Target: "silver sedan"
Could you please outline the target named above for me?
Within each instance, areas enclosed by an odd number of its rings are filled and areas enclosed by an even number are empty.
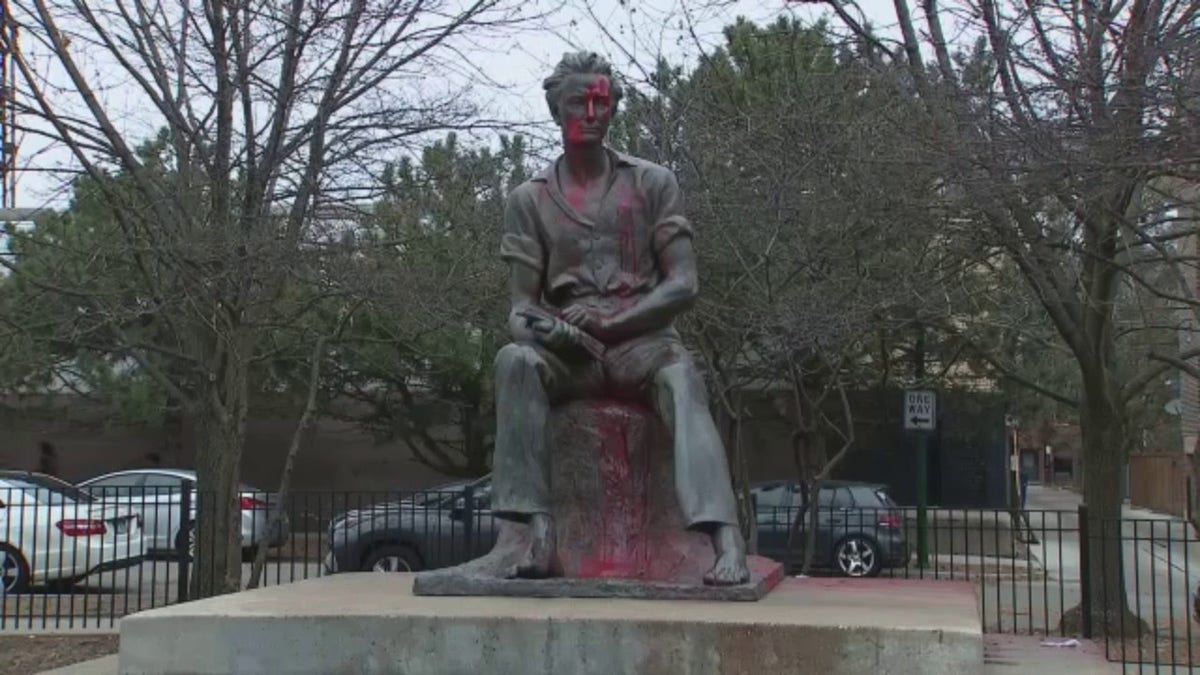
[[[195,538],[194,524],[197,498],[195,490],[196,475],[194,471],[178,469],[139,469],[110,473],[81,482],[78,486],[105,503],[117,504],[142,516],[147,549],[157,551],[187,551],[194,554]],[[285,511],[279,527],[273,529],[269,526],[272,507],[275,501],[274,495],[242,483],[239,487],[242,547],[250,550],[265,543],[269,547],[281,546],[289,537],[289,522]],[[185,519],[182,513],[182,494],[185,481],[192,485],[189,513]]]

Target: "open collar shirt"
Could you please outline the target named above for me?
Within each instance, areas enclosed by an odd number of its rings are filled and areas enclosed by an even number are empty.
[[[590,209],[595,218],[587,217],[572,206],[560,187],[557,167],[563,160],[562,156],[544,170],[512,191],[507,199],[500,254],[506,262],[528,266],[541,274],[544,301],[557,308],[578,300],[605,309],[613,309],[652,290],[662,278],[658,255],[675,237],[692,236],[692,228],[683,213],[683,200],[676,178],[668,168],[611,150],[609,181],[598,208]]]

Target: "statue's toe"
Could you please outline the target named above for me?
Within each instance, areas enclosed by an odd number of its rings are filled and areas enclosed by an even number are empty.
[[[730,554],[720,556],[713,567],[704,577],[704,582],[709,585],[724,586],[736,585],[748,582],[750,575],[744,557]]]

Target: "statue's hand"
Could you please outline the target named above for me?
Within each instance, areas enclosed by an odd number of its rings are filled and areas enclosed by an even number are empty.
[[[577,304],[567,307],[561,314],[563,320],[594,336],[599,338],[603,332],[605,321],[594,311]]]
[[[558,351],[581,346],[581,336],[580,329],[563,320],[554,320],[552,326],[546,331],[535,330],[535,334],[539,342],[554,351]]]

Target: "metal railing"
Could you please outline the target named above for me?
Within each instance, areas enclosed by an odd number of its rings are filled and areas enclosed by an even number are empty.
[[[984,631],[1058,637],[1086,636],[1105,642],[1109,658],[1135,670],[1199,664],[1193,634],[1193,592],[1200,581],[1200,543],[1190,526],[1177,519],[1124,519],[1088,529],[1085,510],[1051,510],[929,509],[927,515],[928,557],[918,560],[915,508],[818,508],[810,574],[960,581],[975,586]],[[188,600],[197,582],[194,556],[196,535],[214,526],[205,509],[206,499],[185,482],[178,488],[107,488],[74,500],[49,490],[0,490],[0,572],[5,590],[0,593],[0,632],[113,627],[124,615]],[[240,575],[242,588],[249,582],[256,547],[268,547],[260,585],[280,585],[342,572],[432,569],[465,562],[489,551],[497,534],[485,487],[462,490],[403,492],[296,492],[282,504],[273,494],[255,491],[240,492],[234,511],[243,547]],[[802,572],[810,515],[800,509],[757,506],[756,535],[759,553],[784,562],[791,574]],[[1101,612],[1088,605],[1088,586],[1105,583]],[[1095,626],[1095,616],[1120,615],[1122,596],[1130,618]],[[275,509],[282,515],[281,527],[269,526]],[[1119,555],[1122,575],[1111,574]]]

